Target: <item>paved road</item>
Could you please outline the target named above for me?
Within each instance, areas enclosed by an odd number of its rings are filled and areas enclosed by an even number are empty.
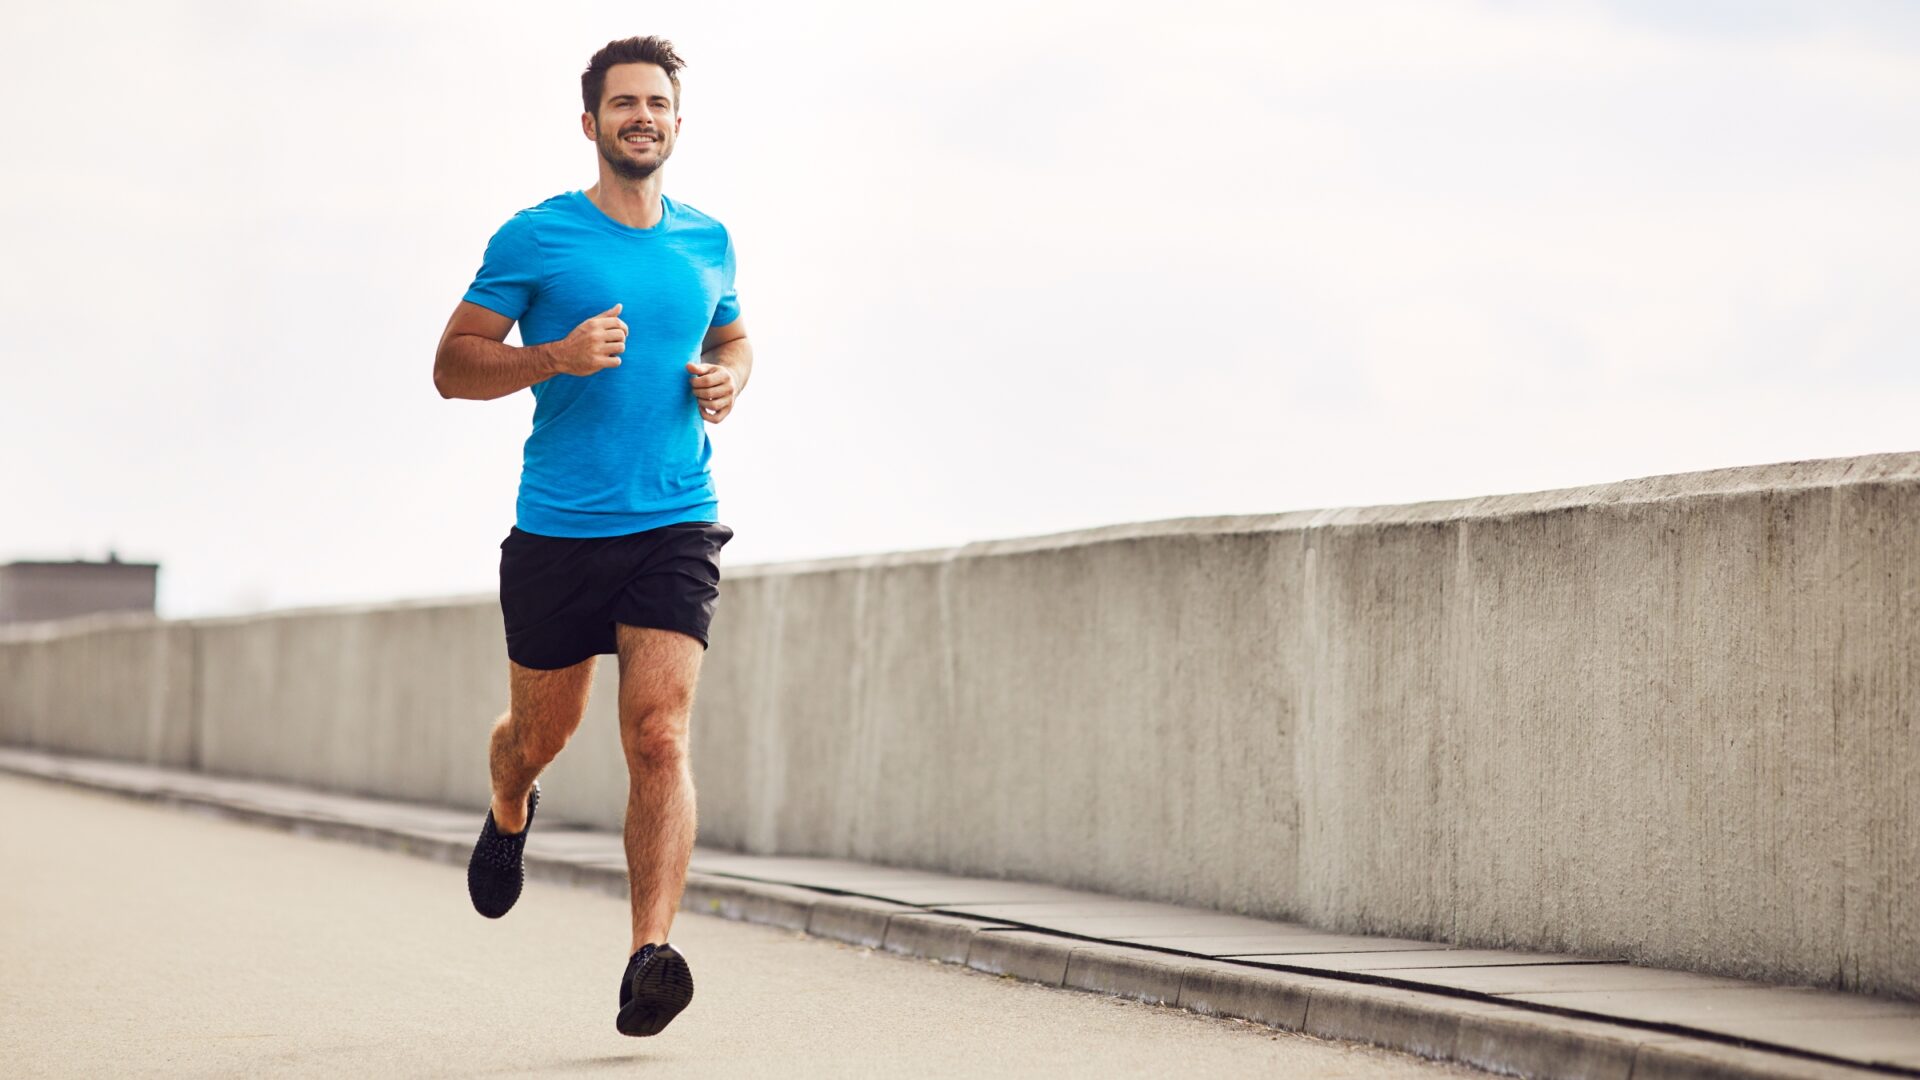
[[[619,1036],[613,1026],[627,923],[622,899],[531,881],[517,908],[498,923],[477,917],[466,899],[462,868],[9,776],[0,776],[0,1072],[8,1076],[714,1076],[1096,1076],[1479,1077],[1485,1075],[1395,1054],[1082,993],[1056,990],[705,916],[682,916],[675,938],[695,966],[696,1001],[662,1036],[642,1041]]]

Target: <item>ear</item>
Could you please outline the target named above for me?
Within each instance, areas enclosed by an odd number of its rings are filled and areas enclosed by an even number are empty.
[[[593,114],[583,112],[581,119],[582,130],[586,138],[590,141],[597,141],[596,123]]]

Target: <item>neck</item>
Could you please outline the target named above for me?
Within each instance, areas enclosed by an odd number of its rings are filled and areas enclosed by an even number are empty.
[[[659,223],[663,215],[661,196],[664,170],[657,169],[644,179],[628,180],[616,174],[603,160],[600,165],[598,182],[584,193],[601,211],[614,220],[633,228],[651,228]]]

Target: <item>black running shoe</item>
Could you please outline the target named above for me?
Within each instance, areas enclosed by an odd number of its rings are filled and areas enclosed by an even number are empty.
[[[532,823],[539,796],[537,781],[528,795],[526,823],[521,831],[509,835],[497,829],[490,807],[469,863],[468,880],[470,897],[476,910],[487,918],[499,918],[509,911],[520,895],[524,881],[523,853],[527,834]]]
[[[617,1028],[623,1034],[631,1036],[651,1036],[659,1033],[687,1006],[693,995],[693,980],[686,959],[670,944],[646,944],[630,958],[620,991],[620,1008],[617,1018]]]

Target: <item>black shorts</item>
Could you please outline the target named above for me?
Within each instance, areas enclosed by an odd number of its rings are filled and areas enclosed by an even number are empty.
[[[617,653],[616,624],[684,632],[705,646],[718,595],[720,549],[734,534],[726,526],[710,522],[686,522],[622,536],[586,538],[559,538],[527,533],[514,526],[501,544],[500,593],[509,658],[525,667],[548,670],[567,667],[599,654]]]

